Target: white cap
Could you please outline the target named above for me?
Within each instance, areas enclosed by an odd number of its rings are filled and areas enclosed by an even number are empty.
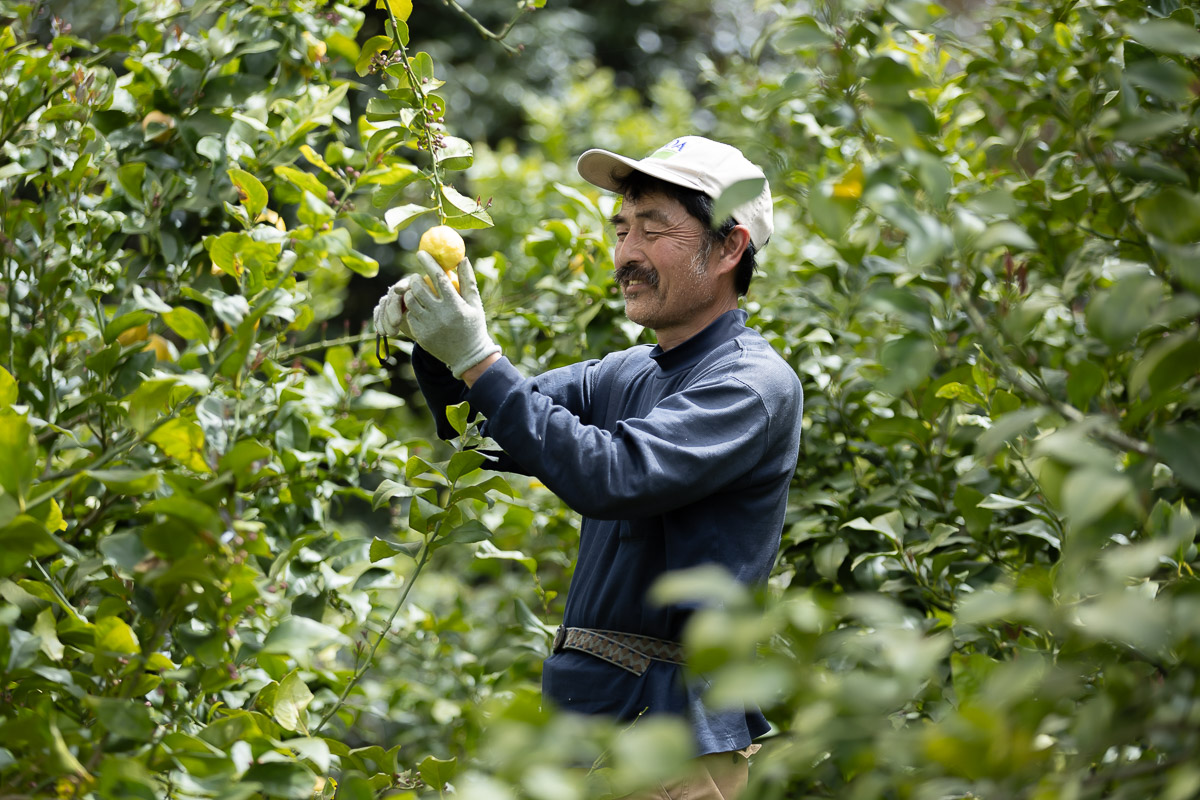
[[[618,191],[619,181],[634,170],[679,186],[699,191],[715,200],[732,185],[747,179],[761,179],[765,182],[761,193],[753,200],[734,209],[732,215],[734,220],[747,228],[755,248],[760,249],[767,243],[773,231],[771,194],[763,170],[751,162],[735,147],[698,136],[684,136],[675,139],[643,159],[636,160],[601,149],[588,150],[578,160],[577,167],[579,174],[590,183],[604,189]]]

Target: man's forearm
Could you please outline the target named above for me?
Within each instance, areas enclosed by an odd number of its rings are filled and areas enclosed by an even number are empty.
[[[477,380],[484,374],[488,368],[500,359],[500,353],[494,353],[462,373],[462,379],[468,387],[472,387]]]

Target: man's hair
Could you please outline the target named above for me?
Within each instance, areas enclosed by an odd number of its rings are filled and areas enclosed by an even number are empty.
[[[715,203],[712,198],[703,192],[674,184],[635,170],[622,177],[614,175],[618,192],[625,198],[635,201],[646,195],[662,194],[679,202],[689,214],[702,223],[709,246],[722,243],[737,224],[731,216],[714,229],[712,217]],[[735,273],[735,287],[739,297],[746,294],[756,268],[756,249],[752,241],[748,241]]]

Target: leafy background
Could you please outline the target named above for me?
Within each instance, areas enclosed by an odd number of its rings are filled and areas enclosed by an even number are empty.
[[[620,728],[540,707],[537,680],[571,571],[577,519],[538,483],[482,472],[464,409],[454,410],[460,438],[438,443],[402,351],[381,363],[368,314],[385,287],[410,269],[418,232],[440,220],[465,230],[499,343],[529,373],[645,340],[622,316],[604,223],[614,203],[576,178],[572,159],[591,145],[645,153],[683,130],[726,139],[769,170],[778,226],[745,307],[806,385],[805,433],[778,564],[769,586],[750,594],[715,570],[675,575],[655,589],[662,599],[721,598],[688,627],[690,666],[710,680],[713,704],[760,703],[775,727],[753,766],[751,797],[942,798],[1191,797],[1200,792],[1200,612],[1195,511],[1200,493],[1200,32],[1193,2],[1026,2],[630,3],[621,24],[585,3],[345,4],[125,0],[116,4],[0,4],[0,647],[0,797],[367,797],[572,798],[620,792],[677,774],[689,754],[686,728],[654,716]]]

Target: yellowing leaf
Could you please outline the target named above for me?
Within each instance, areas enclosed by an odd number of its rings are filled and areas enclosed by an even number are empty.
[[[197,472],[211,472],[210,468],[203,456],[203,450],[205,439],[203,430],[196,423],[177,418],[169,421],[156,430],[149,436],[149,440],[156,445],[169,457]]]
[[[18,398],[18,388],[15,379],[4,367],[0,367],[0,408],[7,408],[17,402]]]
[[[127,623],[118,617],[104,617],[95,623],[95,645],[98,652],[108,654],[117,654],[126,655],[138,653],[140,649],[140,644],[137,636]]]
[[[1070,28],[1065,24],[1057,21],[1054,25],[1054,37],[1059,47],[1065,50],[1069,49],[1073,41],[1073,34]]]
[[[376,8],[383,9],[389,9],[394,17],[401,22],[406,22],[411,14],[413,7],[411,0],[377,0]]]
[[[61,508],[55,499],[50,498],[50,509],[45,520],[46,529],[52,533],[66,530],[67,526]]]
[[[309,162],[334,178],[340,178],[337,174],[328,164],[311,146],[305,144],[300,147],[300,151]]]

